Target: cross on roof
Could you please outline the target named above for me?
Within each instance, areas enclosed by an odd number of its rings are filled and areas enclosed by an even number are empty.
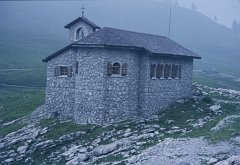
[[[84,6],[80,9],[82,9],[82,18],[84,18],[84,13],[85,7]]]

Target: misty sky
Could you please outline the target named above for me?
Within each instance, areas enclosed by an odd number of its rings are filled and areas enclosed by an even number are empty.
[[[173,2],[178,1],[179,5],[190,9],[193,2],[197,6],[197,11],[202,13],[212,19],[213,19],[216,14],[218,20],[217,21],[218,23],[223,24],[229,27],[231,27],[233,20],[236,19],[239,23],[240,21],[240,0],[170,0],[168,0]],[[111,5],[119,5],[124,6],[128,9],[126,1],[120,0],[83,0],[79,3],[86,5],[87,9],[87,11],[91,11],[92,8],[95,9],[97,3],[100,7],[104,6],[99,4],[103,2],[105,2],[103,4],[109,3]],[[143,0],[138,2],[140,3],[146,3],[151,0]],[[11,5],[19,5],[21,4],[25,2],[18,3],[12,2]],[[60,2],[55,1],[54,4],[58,6],[60,6],[57,4],[64,4]],[[72,2],[66,2],[70,4],[70,5],[74,3],[78,4],[80,4],[76,1]],[[63,5],[67,8],[68,8],[68,4],[64,3],[65,5]],[[153,1],[167,1],[165,0],[152,0]],[[147,10],[147,6],[146,8],[143,10]]]
[[[181,7],[182,6],[189,8],[191,8],[192,3],[194,3],[196,6],[198,11],[206,15],[212,19],[213,19],[215,15],[216,15],[218,19],[218,23],[223,24],[229,27],[231,27],[234,18],[235,19],[239,22],[240,22],[240,0],[177,0]],[[172,0],[173,2],[176,0]]]
[[[240,0],[173,0],[169,0],[167,1],[171,1],[174,3],[177,1],[179,5],[190,9],[193,2],[196,5],[198,13],[199,12],[200,12],[205,15],[212,19],[214,19],[215,15],[216,15],[218,23],[223,24],[226,26],[231,27],[232,25],[233,20],[236,19],[239,23],[240,21]],[[86,2],[87,1],[95,1],[93,0],[82,0]],[[165,1],[167,0],[155,0],[158,1]],[[98,0],[100,1],[102,0]],[[115,1],[117,0],[113,0]],[[149,0],[145,0],[147,1]]]

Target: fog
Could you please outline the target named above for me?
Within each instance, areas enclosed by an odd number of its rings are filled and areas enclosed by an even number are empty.
[[[142,10],[142,15],[136,15],[136,18],[144,16],[144,13],[151,12],[151,4],[156,4],[157,1],[168,1],[166,0],[107,0],[86,0],[82,1],[70,1],[66,2],[62,1],[55,2],[57,1],[47,2],[48,1],[36,2],[31,1],[29,2],[0,2],[0,7],[4,15],[11,14],[16,8],[20,8],[22,10],[28,10],[34,12],[38,12],[44,16],[46,15],[44,7],[46,10],[50,8],[61,16],[65,15],[67,18],[71,13],[75,15],[75,17],[81,15],[81,8],[83,4],[86,8],[86,13],[90,16],[96,16],[96,14],[100,17],[104,15],[110,19],[112,14],[117,13],[122,16],[126,10],[134,12],[136,10]],[[226,26],[231,27],[233,20],[235,19],[240,22],[240,0],[210,0],[212,1],[206,0],[167,0],[174,4],[177,3],[181,6],[191,9],[191,5],[194,3],[197,9],[195,10],[207,16],[213,20],[216,14],[217,22]],[[111,8],[116,8],[116,6],[120,6],[115,10],[111,10]],[[135,3],[135,6],[131,5]],[[37,8],[36,10],[36,6],[40,6]],[[72,11],[69,13],[66,11]],[[114,22],[117,19],[113,19]]]
[[[218,20],[217,21],[221,24],[223,24],[229,27],[231,27],[233,20],[236,19],[239,23],[240,21],[240,1],[238,0],[177,0],[181,7],[182,6],[189,8],[191,8],[192,3],[194,3],[196,5],[197,11],[198,11],[211,18],[212,19],[214,19],[215,14]]]
[[[23,1],[19,2],[15,1],[0,1],[0,32],[1,36],[0,43],[4,43],[9,48],[8,42],[16,43],[16,47],[19,47],[19,43],[24,44],[22,48],[28,48],[28,45],[47,45],[49,48],[43,48],[38,50],[44,50],[49,53],[68,44],[68,31],[62,27],[81,15],[81,9],[84,4],[85,9],[85,15],[87,18],[101,27],[111,27],[133,31],[155,34],[165,36],[169,36],[169,14],[170,4],[172,3],[171,39],[190,49],[203,57],[201,67],[210,66],[209,62],[213,62],[211,66],[222,68],[229,68],[230,65],[234,70],[239,67],[240,37],[230,29],[222,25],[231,26],[233,19],[239,20],[240,2],[236,0],[211,0],[211,2],[204,0],[174,0],[170,1],[164,0],[89,0],[87,1]],[[193,2],[197,8],[195,11],[190,9]],[[217,23],[213,20],[214,14],[218,18]],[[166,3],[161,3],[158,1],[163,1]],[[209,18],[204,16],[208,14]],[[36,59],[37,62],[41,60]]]

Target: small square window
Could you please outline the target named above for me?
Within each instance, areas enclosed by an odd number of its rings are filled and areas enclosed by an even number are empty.
[[[68,75],[68,67],[62,66],[60,68],[60,75]]]

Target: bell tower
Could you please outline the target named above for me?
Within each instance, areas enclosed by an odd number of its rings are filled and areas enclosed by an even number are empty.
[[[84,12],[85,8],[83,6],[82,9],[82,16],[74,20],[68,24],[64,26],[64,28],[69,29],[69,35],[70,43],[76,42],[89,35],[93,33],[97,30],[101,28],[100,27],[86,18],[84,16]]]

